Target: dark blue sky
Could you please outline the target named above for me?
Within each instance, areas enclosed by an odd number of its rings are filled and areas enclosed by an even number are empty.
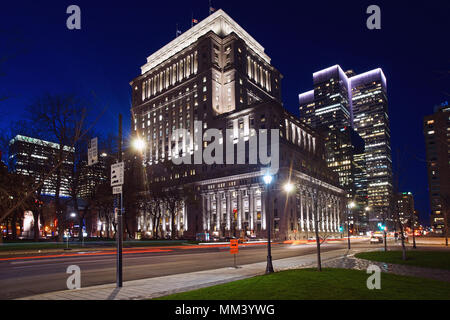
[[[291,112],[298,114],[297,94],[312,88],[312,72],[339,63],[344,70],[351,69],[360,73],[380,66],[387,76],[394,168],[398,167],[398,153],[401,162],[400,190],[413,192],[416,198],[416,207],[425,219],[429,211],[424,142],[422,131],[422,116],[432,113],[433,105],[449,99],[450,86],[449,25],[450,5],[448,0],[424,1],[256,1],[215,0],[212,7],[223,9],[258,41],[264,46],[274,65],[285,76],[282,85],[284,105]],[[8,93],[14,96],[1,104],[0,128],[8,127],[9,123],[22,117],[26,106],[36,97],[46,92],[55,93],[69,92],[85,95],[95,94],[98,105],[109,107],[98,125],[98,131],[107,132],[117,131],[117,114],[122,111],[125,121],[125,133],[129,132],[130,81],[138,75],[148,56],[174,38],[176,23],[183,32],[190,27],[191,15],[200,20],[208,15],[208,1],[128,1],[3,1],[0,5],[0,54],[17,54],[5,64],[5,76],[0,77],[0,94]],[[80,32],[66,29],[66,7],[75,3],[81,7],[82,20]],[[367,30],[366,25],[366,7],[375,3],[381,7],[381,30]]]

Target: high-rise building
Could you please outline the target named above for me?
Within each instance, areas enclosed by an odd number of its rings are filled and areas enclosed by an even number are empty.
[[[388,226],[392,226],[393,187],[392,182],[392,154],[390,140],[390,125],[389,121],[386,79],[382,70],[378,68],[352,77],[350,79],[352,91],[353,122],[355,131],[365,140],[365,159],[367,186],[368,205],[370,209],[369,223],[371,228],[374,229],[379,221],[386,220]]]
[[[429,193],[431,212],[430,218],[432,227],[438,232],[442,233],[444,229],[446,217],[447,217],[447,225],[449,224],[448,219],[450,207],[450,107],[446,101],[434,108],[434,113],[425,117],[423,126],[425,139],[427,162]]]
[[[358,75],[351,70],[345,73],[338,64],[313,74],[314,89],[299,95],[300,109],[300,118],[306,123],[322,131],[327,137],[327,160],[329,167],[339,174],[341,184],[348,192],[348,196],[358,202],[357,211],[360,225],[366,226],[368,220],[371,230],[375,229],[377,223],[384,219],[390,220],[393,196],[392,192],[392,169],[389,122],[387,106],[386,85],[386,79],[381,69],[377,69]],[[351,128],[345,139],[339,139],[338,132],[347,127]],[[364,151],[357,147],[358,143],[356,137],[360,137],[364,142]],[[353,129],[358,135],[352,135]],[[364,210],[367,205],[369,210]]]
[[[141,69],[141,75],[132,81],[132,124],[135,135],[145,140],[146,146],[144,161],[148,189],[166,190],[175,187],[185,187],[192,191],[189,201],[183,202],[175,218],[177,230],[172,230],[171,216],[165,204],[161,204],[162,216],[157,225],[143,213],[138,222],[138,229],[147,234],[153,234],[160,226],[164,234],[176,232],[190,238],[200,233],[216,237],[234,236],[243,237],[266,237],[270,212],[272,216],[272,228],[276,239],[305,239],[314,228],[314,221],[319,221],[319,232],[338,233],[345,202],[343,190],[339,187],[337,175],[326,167],[323,138],[285,110],[281,103],[281,74],[273,66],[263,47],[222,10],[218,10],[147,58],[147,62]],[[279,130],[269,141],[279,140],[279,150],[268,148],[273,160],[279,157],[279,169],[270,188],[266,189],[263,179],[267,165],[251,160],[250,146],[264,131]],[[226,148],[223,153],[214,153],[217,161],[210,163],[202,159],[202,152],[214,144]],[[215,129],[216,136],[209,140],[202,139],[207,129]],[[294,188],[289,194],[283,187],[289,181]],[[245,154],[238,162],[237,155],[242,146]],[[320,197],[318,209],[313,205],[313,197]],[[182,157],[191,163],[173,164]],[[181,128],[187,131],[179,136],[176,130]],[[261,144],[254,150],[261,151]]]
[[[414,198],[411,192],[401,192],[396,195],[396,206],[395,210],[397,210],[398,217],[400,221],[403,225],[408,227],[412,226],[412,221],[417,222],[418,219],[415,217]]]
[[[58,155],[60,148],[59,144],[21,135],[18,135],[9,142],[9,167],[15,172],[24,175],[33,177],[36,184],[42,184],[41,194],[53,196],[56,192],[57,177],[57,173],[54,169],[58,163]],[[60,196],[69,196],[69,185],[72,173],[72,161],[74,149],[68,146],[62,146],[64,162],[60,165],[61,171],[60,192]]]

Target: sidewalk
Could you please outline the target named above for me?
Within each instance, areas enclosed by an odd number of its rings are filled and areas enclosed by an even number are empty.
[[[122,288],[116,288],[115,284],[111,284],[82,288],[74,290],[67,290],[42,294],[18,299],[21,300],[121,300],[150,299],[175,293],[182,292],[229,282],[264,274],[266,266],[266,262],[260,262],[241,266],[238,268],[225,268],[173,275],[161,277],[137,280],[124,282]],[[299,268],[312,267],[316,267],[316,254],[281,259],[272,261],[275,271]],[[341,258],[347,254],[354,254],[362,250],[354,250],[341,249],[321,253],[323,262]],[[237,262],[239,266],[239,256]]]

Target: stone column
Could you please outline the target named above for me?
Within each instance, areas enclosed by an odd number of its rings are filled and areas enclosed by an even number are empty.
[[[230,190],[227,190],[226,193],[226,229],[229,230],[230,230],[231,224],[231,194]]]
[[[206,222],[207,227],[206,230],[209,231],[210,231],[211,223],[211,194],[207,194],[207,202],[206,218],[207,224]]]
[[[254,216],[255,212],[254,207],[254,193],[253,195],[254,190],[251,188],[249,188],[249,212],[250,226],[250,230],[254,231],[254,225],[255,221]]]
[[[238,212],[237,223],[237,228],[238,230],[242,230],[242,217],[244,209],[243,206],[243,198],[242,191],[240,188],[237,192],[237,208]]]
[[[306,227],[308,232],[311,231],[310,214],[310,199],[308,191],[305,196],[306,215]]]
[[[340,219],[341,211],[341,202],[338,198],[336,205],[337,209],[337,218],[338,228],[341,224],[341,217]]]
[[[304,221],[303,208],[304,202],[303,193],[303,189],[300,193],[300,216],[301,222],[300,220],[301,226],[301,231],[305,231]]]
[[[206,230],[206,213],[205,215],[206,207],[206,198],[204,194],[201,194],[202,200],[202,222],[203,230]]]
[[[218,191],[216,194],[216,227],[217,231],[220,231],[221,216],[222,202],[221,197],[221,193]]]

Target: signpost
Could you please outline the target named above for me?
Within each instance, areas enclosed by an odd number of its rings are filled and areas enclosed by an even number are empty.
[[[123,274],[122,269],[123,265],[122,260],[123,236],[123,223],[122,219],[123,213],[123,193],[122,186],[124,183],[124,162],[122,162],[122,114],[119,114],[119,128],[118,151],[118,163],[111,165],[111,187],[117,187],[113,189],[113,193],[116,192],[121,195],[119,197],[120,202],[117,209],[117,223],[118,227],[117,234],[117,254],[116,285],[119,289],[123,284]]]
[[[230,254],[233,254],[234,258],[234,268],[237,268],[236,261],[236,255],[237,255],[239,251],[238,244],[238,240],[236,239],[231,239],[230,242]]]
[[[120,163],[113,164],[111,167],[111,186],[113,187],[118,186],[122,186],[124,181],[124,163],[122,162],[118,162]]]
[[[89,166],[98,163],[98,137],[94,138],[89,141],[88,150],[88,164]]]

